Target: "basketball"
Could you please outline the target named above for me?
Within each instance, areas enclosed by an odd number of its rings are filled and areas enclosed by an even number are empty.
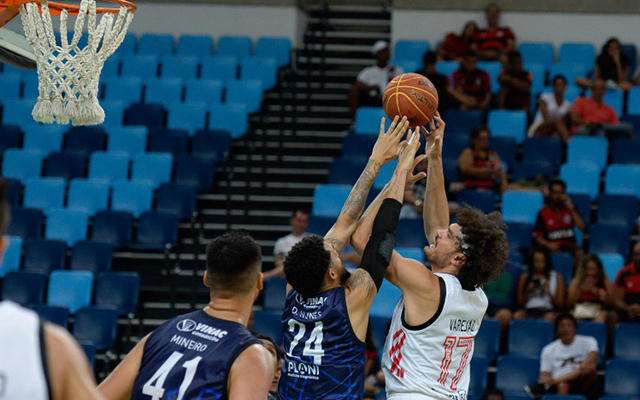
[[[437,90],[430,80],[422,75],[414,73],[405,73],[394,78],[386,87],[383,94],[383,104],[384,110],[387,116],[392,119],[397,115],[401,117],[406,116],[410,124],[411,129],[417,126],[424,126],[430,122],[437,110],[439,100]]]

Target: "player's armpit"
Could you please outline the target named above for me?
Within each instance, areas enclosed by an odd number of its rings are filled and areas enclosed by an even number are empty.
[[[348,290],[347,297],[353,296],[359,298],[372,301],[378,291],[372,278],[366,270],[358,268],[350,277],[347,281],[345,286]]]
[[[234,362],[230,370],[228,380],[228,400],[247,400],[266,399],[275,373],[275,368],[273,357],[264,346],[258,344],[250,346],[239,355]]]
[[[136,377],[140,369],[144,347],[149,335],[147,335],[135,346],[125,358],[103,382],[98,386],[98,390],[104,395],[106,399],[113,400],[123,400],[128,399],[131,395]]]

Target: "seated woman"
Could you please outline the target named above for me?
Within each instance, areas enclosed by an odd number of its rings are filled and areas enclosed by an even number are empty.
[[[506,189],[508,184],[507,177],[500,158],[497,153],[489,149],[490,132],[486,125],[481,125],[474,128],[471,132],[471,147],[464,149],[461,153],[458,159],[458,167],[461,174],[461,178],[467,189],[476,189],[493,190],[497,193],[501,193]]]
[[[469,50],[476,51],[476,46],[473,40],[474,35],[478,30],[477,24],[473,21],[469,21],[464,25],[461,36],[452,32],[448,33],[440,44],[437,49],[439,60],[448,61],[456,61],[460,62],[465,52]]]
[[[528,272],[520,277],[518,287],[518,305],[519,309],[514,314],[514,319],[519,319],[532,318],[537,319],[541,318],[554,322],[555,320],[556,312],[563,309],[565,305],[565,292],[566,288],[564,278],[554,270],[552,265],[550,253],[540,248],[535,248],[532,253],[528,268]]]
[[[550,136],[560,137],[566,145],[570,137],[570,132],[568,128],[568,124],[572,103],[564,97],[567,85],[566,78],[562,75],[556,75],[553,79],[553,93],[542,93],[538,100],[539,107],[532,124],[528,130],[527,137]]]
[[[569,286],[569,291],[567,303],[567,307],[571,309],[571,312],[577,319],[598,322],[606,322],[607,313],[605,307],[612,305],[612,284],[605,274],[602,262],[598,256],[592,252],[583,257]]]
[[[606,42],[597,58],[593,76],[593,79],[601,79],[605,81],[608,88],[617,88],[626,91],[633,87],[633,83],[628,80],[629,72],[630,60],[622,50],[622,45],[618,39],[613,37]],[[591,88],[593,81],[586,78],[576,78],[576,83],[583,88]]]

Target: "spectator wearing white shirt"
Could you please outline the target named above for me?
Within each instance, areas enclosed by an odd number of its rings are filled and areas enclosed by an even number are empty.
[[[356,83],[350,87],[348,92],[350,111],[353,118],[355,117],[356,111],[360,106],[366,106],[381,107],[383,91],[389,82],[395,77],[404,73],[403,68],[389,64],[390,55],[388,42],[379,39],[372,47],[371,52],[376,60],[376,64],[365,68],[358,74]]]
[[[308,224],[309,213],[301,210],[295,210],[292,215],[289,221],[292,229],[291,233],[277,240],[274,247],[274,268],[263,273],[263,279],[265,280],[276,277],[284,278],[284,267],[283,260],[294,245],[304,238],[310,235],[306,231]]]
[[[549,93],[542,93],[538,99],[539,107],[533,122],[528,131],[528,136],[556,136],[561,138],[566,145],[570,137],[570,133],[568,128],[568,124],[572,103],[564,97],[567,84],[566,78],[562,75],[556,75],[553,79],[553,92]]]

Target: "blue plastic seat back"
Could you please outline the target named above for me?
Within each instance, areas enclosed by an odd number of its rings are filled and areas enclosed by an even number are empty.
[[[387,130],[391,123],[391,121],[386,115],[382,107],[361,107],[356,111],[355,124],[355,134],[375,135],[379,134],[381,118],[385,118]]]
[[[121,101],[124,105],[140,102],[142,98],[143,77],[126,75],[121,77],[113,77],[106,80],[104,84],[103,98],[107,100]]]
[[[25,133],[24,138],[23,148],[30,150],[40,151],[47,155],[53,152],[60,151],[62,148],[64,127],[59,125],[43,125],[29,124],[24,126]]]
[[[523,161],[516,164],[513,170],[513,174],[512,179],[516,182],[522,179],[532,179],[539,175],[546,177],[548,179],[552,177],[556,169],[553,164],[548,161],[537,161],[531,162],[527,161]]]
[[[501,329],[500,322],[495,319],[484,319],[482,322],[474,341],[474,357],[477,356],[485,357],[490,360],[493,360],[498,354],[500,345]]]
[[[552,137],[532,137],[525,140],[523,144],[523,161],[536,162],[544,161],[549,162],[556,168],[559,167],[562,161],[563,151],[562,142],[560,138]]]
[[[106,141],[106,135],[103,128],[98,126],[72,126],[65,135],[65,144],[64,148],[66,152],[78,154],[85,156],[89,156],[96,151],[104,150]]]
[[[446,117],[448,122],[447,125],[447,133],[452,134],[452,133],[466,135],[467,144],[469,143],[471,130],[475,127],[482,124],[482,112],[473,110],[472,111],[466,110],[451,109],[447,110]]]
[[[112,244],[93,241],[79,241],[72,248],[70,260],[70,270],[84,271],[88,271],[92,273],[96,276],[101,273],[110,271],[112,262],[113,252],[113,248]]]
[[[640,396],[640,379],[637,379],[637,374],[640,369],[640,361],[635,360],[611,359],[605,363],[604,392],[606,396],[613,396],[636,397]],[[637,341],[634,345],[637,346]]]
[[[209,104],[220,104],[222,101],[222,97],[223,81],[219,79],[200,79],[196,80],[188,80],[185,84],[185,102],[203,102]]]
[[[23,186],[20,180],[12,178],[4,178],[8,186],[6,195],[6,199],[9,204],[12,208],[19,207],[21,203],[22,192],[23,190]]]
[[[168,128],[186,130],[189,136],[193,136],[196,131],[206,127],[207,104],[204,102],[185,102],[183,103],[176,103],[168,105],[168,111],[167,124]]]
[[[640,87],[635,86],[630,89],[628,93],[627,109],[627,113],[631,115],[640,115]]]
[[[200,77],[203,79],[212,79],[219,80],[223,82],[228,82],[236,79],[238,75],[239,58],[231,56],[211,56],[209,57],[204,57],[201,61],[201,70]]]
[[[592,337],[596,339],[598,343],[599,354],[601,363],[604,359],[607,341],[607,327],[605,323],[598,322],[584,321],[578,321],[578,334]]]
[[[567,42],[560,45],[558,64],[576,64],[583,65],[587,70],[587,72],[592,71],[596,57],[595,48],[593,44],[589,43],[577,43]]]
[[[166,117],[166,108],[160,103],[134,103],[127,107],[125,121],[127,125],[135,125],[153,127],[164,126]]]
[[[136,54],[134,55],[123,55],[121,59],[121,75],[124,77],[135,77],[145,79],[153,78],[157,76],[159,61],[159,55],[141,54]]]
[[[524,222],[533,225],[535,224],[538,212],[542,208],[544,199],[542,193],[538,191],[521,191],[509,190],[503,193],[502,204],[502,219],[506,222]]]
[[[287,281],[283,278],[273,278],[266,281],[264,287],[264,302],[263,306],[265,310],[278,310],[283,311],[286,297],[286,291]]]
[[[155,78],[147,80],[145,84],[145,90],[144,101],[147,103],[161,103],[166,104],[172,102],[178,102],[182,100],[183,84],[183,80],[180,78]]]
[[[370,327],[372,331],[372,338],[375,345],[377,349],[384,349],[385,342],[387,337],[391,321],[391,318],[387,317],[379,316],[370,316],[369,321]]]
[[[601,172],[607,164],[608,148],[608,142],[606,138],[602,137],[592,137],[574,136],[569,141],[567,152],[567,163],[574,164],[590,164],[596,166]]]
[[[422,248],[428,244],[426,237],[425,236],[423,220],[419,218],[414,219],[410,218],[404,218],[399,220],[396,230],[396,236],[395,245],[399,247],[411,247]]]
[[[40,318],[47,321],[61,326],[66,329],[68,328],[69,310],[66,306],[34,304],[36,305],[29,305],[29,308],[37,313]]]
[[[554,47],[553,43],[547,42],[522,42],[519,47],[519,50],[525,63],[536,63],[541,64],[547,67],[554,64]]]
[[[429,42],[422,40],[399,40],[395,43],[394,54],[394,58],[397,60],[408,60],[421,61],[424,53],[430,49],[430,45]]]
[[[198,73],[199,63],[198,57],[192,56],[177,55],[175,56],[172,55],[163,57],[161,61],[161,76],[165,78],[178,78],[184,80],[196,78]]]
[[[183,185],[192,187],[198,190],[203,190],[208,188],[212,185],[214,176],[214,165],[211,159],[188,155],[184,155],[177,158],[174,174],[174,182]]]
[[[67,246],[65,242],[60,240],[36,239],[28,239],[24,244],[23,270],[41,272],[47,275],[53,271],[65,268],[67,252]]]
[[[67,205],[68,208],[84,211],[91,215],[95,214],[97,211],[106,210],[108,206],[110,187],[108,182],[101,180],[82,179],[78,178],[71,181],[69,185],[69,189]]]
[[[148,132],[148,128],[140,126],[129,126],[127,127],[117,127],[109,128],[107,150],[110,152],[124,153],[130,156],[145,152]]]
[[[537,95],[541,93],[544,87],[547,73],[547,66],[539,63],[526,63],[524,66],[524,70],[531,73],[532,78],[530,90],[532,97],[532,112],[535,111],[536,102],[535,101]]]
[[[515,165],[515,157],[517,146],[517,140],[512,137],[503,136],[494,137],[491,136],[489,148],[497,153],[503,163],[507,164],[509,170],[513,169]]]
[[[81,342],[90,342],[94,344],[97,350],[107,350],[116,342],[117,332],[118,313],[116,309],[112,307],[84,307],[77,311],[74,318],[73,334],[76,339]]]
[[[23,207],[34,208],[38,208],[44,210],[63,206],[66,188],[66,181],[62,178],[31,178],[25,182],[25,187],[23,203]]]
[[[121,55],[129,54],[133,54],[136,52],[138,39],[135,33],[127,33],[125,36],[123,41],[116,51],[116,54]]]
[[[402,291],[385,279],[376,296],[371,306],[369,313],[370,316],[384,317],[391,318],[394,310],[402,294]]]
[[[118,54],[112,54],[105,62],[101,74],[100,74],[102,78],[111,78],[119,76],[121,66],[120,57]]]
[[[250,56],[252,51],[252,39],[248,36],[221,36],[218,40],[216,51],[216,55],[237,57],[239,59],[246,56]]]
[[[183,185],[175,183],[165,183],[158,188],[156,195],[156,205],[155,209],[160,212],[169,213],[176,215],[182,219],[190,218],[195,210],[196,209],[197,189],[192,186]]]
[[[361,162],[339,157],[341,158],[334,158],[329,167],[328,184],[352,185],[355,184],[363,169]]]
[[[32,112],[34,105],[32,99],[16,99],[18,100],[7,101],[3,102],[2,124],[7,125],[21,125],[25,123],[30,123],[33,121]],[[37,77],[33,78],[37,84]],[[34,94],[37,95],[37,89]]]
[[[531,248],[532,244],[532,237],[533,227],[530,223],[524,222],[512,222],[508,223],[508,229],[506,232],[510,250],[516,250],[527,249]]]
[[[605,175],[605,193],[610,194],[633,195],[640,199],[640,166],[634,165],[611,164],[607,168]]]
[[[264,88],[262,82],[259,80],[251,79],[253,80],[241,80],[228,82],[226,85],[226,90],[225,103],[245,104],[249,113],[254,113],[260,110]]]
[[[116,273],[105,273],[98,275],[96,280],[95,303],[96,306],[106,306],[115,307],[119,315],[134,313],[138,305],[138,298],[140,283],[140,276],[135,272],[118,272]]]
[[[170,34],[154,34],[148,33],[141,36],[138,43],[138,54],[148,54],[161,56],[162,55],[171,54],[173,51],[173,36]]]
[[[576,78],[581,77],[586,77],[589,71],[588,67],[582,64],[554,64],[549,67],[549,75],[548,73],[550,84],[553,77],[559,75],[563,75],[567,79],[567,83],[568,87],[575,87],[575,82]],[[593,60],[591,63],[591,70],[593,65]],[[569,98],[568,97],[565,92],[565,97]]]
[[[477,68],[483,71],[487,72],[490,78],[490,85],[492,93],[498,93],[501,87],[500,83],[498,82],[498,78],[503,68],[502,64],[498,61],[479,61],[477,64]]]
[[[186,129],[176,127],[174,128],[151,128],[149,132],[148,143],[148,151],[155,153],[168,153],[175,157],[186,153],[188,146],[188,133]],[[204,125],[204,120],[202,122]],[[138,158],[139,156],[134,157]]]
[[[316,186],[314,192],[314,196],[312,208],[312,215],[316,216],[337,217],[341,211],[342,207],[348,196],[351,190],[351,185],[327,185],[321,184]]]
[[[640,324],[628,322],[618,323],[615,329],[614,358],[640,361],[640,349],[637,344],[640,333]]]
[[[397,159],[390,162],[384,164],[380,170],[374,182],[372,187],[373,189],[382,190],[386,184],[390,181],[393,176],[397,163]],[[363,168],[362,164],[359,165],[360,173]]]
[[[597,166],[590,164],[571,164],[567,163],[562,165],[560,168],[560,179],[564,181],[567,185],[566,192],[572,194],[578,193],[588,195],[592,201],[596,199],[599,193],[600,183],[600,172]]]
[[[22,238],[15,236],[9,236],[5,238],[9,241],[8,242],[4,255],[0,263],[0,278],[3,278],[7,273],[19,270],[21,261],[23,242]]]
[[[614,140],[613,145],[613,154],[612,163],[621,164],[640,164],[640,140],[634,139],[619,138]]]
[[[285,67],[290,64],[291,54],[291,40],[286,37],[259,37],[256,43],[255,54],[256,57],[271,57],[275,59],[278,67]]]
[[[131,241],[132,228],[133,224],[133,216],[130,212],[122,211],[100,211],[94,215],[92,230],[92,240],[111,244],[116,248],[126,247]]]
[[[329,216],[323,216],[309,215],[309,223],[307,229],[308,232],[317,235],[324,236],[335,223],[336,221],[335,217]]]
[[[90,305],[93,291],[93,286],[94,274],[88,271],[53,271],[50,276],[48,288],[47,304],[57,306],[63,306],[68,308],[72,315],[80,308]]]
[[[7,274],[2,281],[2,300],[10,300],[24,306],[31,304],[44,303],[44,298],[47,278],[48,274],[36,271],[15,271]]]
[[[278,70],[276,59],[271,57],[245,57],[241,59],[240,66],[240,78],[243,80],[259,80],[262,84],[263,90],[271,90],[275,85],[277,80]]]
[[[563,276],[566,284],[570,283],[573,277],[573,256],[569,253],[551,253],[551,258],[553,266],[557,273]]]
[[[269,336],[274,339],[275,343],[279,346],[283,345],[282,311],[255,311],[253,330],[258,333]]]
[[[105,119],[102,126],[106,126],[112,129],[122,127],[124,121],[125,107],[125,103],[120,100],[102,100],[100,103],[105,113]],[[139,98],[135,101],[140,101]]]
[[[623,267],[625,263],[625,259],[621,254],[615,253],[599,253],[598,256],[603,264],[606,276],[610,279],[610,281],[614,282],[618,272]]]
[[[24,181],[30,178],[35,178],[40,176],[42,168],[43,158],[43,153],[39,151],[35,151],[9,148],[4,152],[2,160],[2,176],[6,178],[15,178]]]
[[[9,226],[7,230],[7,234],[20,237],[24,239],[42,236],[42,225],[44,217],[43,211],[39,209],[23,208],[11,208],[12,215]]]
[[[152,205],[154,187],[153,183],[141,181],[116,181],[113,185],[112,201],[111,206],[111,210],[116,211],[127,211],[133,214],[134,217],[139,217],[142,213],[151,209]]]
[[[54,152],[47,157],[45,167],[44,176],[51,177],[59,177],[69,181],[75,178],[80,178],[85,177],[85,173],[87,161],[87,157],[83,155],[79,154],[63,152]]]
[[[104,152],[100,151],[92,154],[89,161],[89,171],[88,175],[89,179],[105,181],[109,183],[119,179],[127,179],[129,175],[129,167],[131,160],[130,156],[128,154],[119,152]]]
[[[497,364],[497,368],[495,386],[507,395],[527,395],[523,387],[537,381],[539,373],[539,367],[540,363],[537,358],[525,357],[509,355],[499,357]]]
[[[0,101],[7,102],[18,99],[20,97],[21,85],[20,76],[16,74],[4,74],[0,76],[0,87],[4,88],[0,94]]]
[[[69,247],[73,246],[77,241],[86,239],[88,229],[89,215],[86,211],[74,209],[51,209],[47,215],[47,221],[45,229],[45,238],[50,239],[56,239],[65,241]]]
[[[472,395],[481,396],[486,392],[487,386],[487,378],[489,359],[483,357],[479,357],[474,355],[474,356],[470,361],[470,376],[469,391]]]
[[[212,130],[226,130],[230,132],[232,140],[242,137],[246,132],[248,121],[248,109],[245,104],[233,103],[229,103],[227,104],[214,104],[209,107],[210,116],[209,117],[208,128]]]
[[[342,158],[365,163],[371,154],[374,145],[377,139],[377,136],[369,135],[364,135],[348,134],[343,139],[342,154]]]
[[[231,139],[230,132],[220,130],[216,131],[212,130],[197,130],[192,139],[191,154],[201,157],[209,158],[217,162],[221,162],[227,159],[231,146]]]
[[[22,133],[20,127],[13,125],[0,125],[0,152],[3,153],[6,149],[11,148],[21,148],[22,138]]]
[[[598,222],[612,224],[618,224],[632,229],[637,220],[638,212],[638,199],[632,195],[615,195],[603,194],[598,198],[597,219]]]
[[[488,121],[488,127],[493,137],[511,137],[515,139],[517,144],[519,144],[523,142],[525,138],[527,118],[526,112],[518,110],[519,111],[505,110],[493,110],[489,112]]]
[[[144,153],[133,157],[131,180],[141,182],[147,182],[153,185],[154,188],[165,182],[169,182],[171,178],[173,163],[173,156],[169,153]]]
[[[436,61],[436,71],[447,76],[449,80],[449,82],[453,83],[453,73],[460,69],[460,64],[456,61]]]
[[[596,223],[591,225],[589,243],[589,252],[602,253],[616,253],[620,254],[626,259],[629,255],[630,240],[631,234],[631,230],[627,227],[616,225],[600,223]]]
[[[163,249],[168,244],[176,244],[178,236],[178,227],[179,219],[177,215],[154,211],[143,212],[139,219],[136,235],[136,244],[139,246],[152,249]]]
[[[176,54],[186,56],[191,56],[200,57],[210,55],[213,53],[213,39],[207,35],[179,35]]]

